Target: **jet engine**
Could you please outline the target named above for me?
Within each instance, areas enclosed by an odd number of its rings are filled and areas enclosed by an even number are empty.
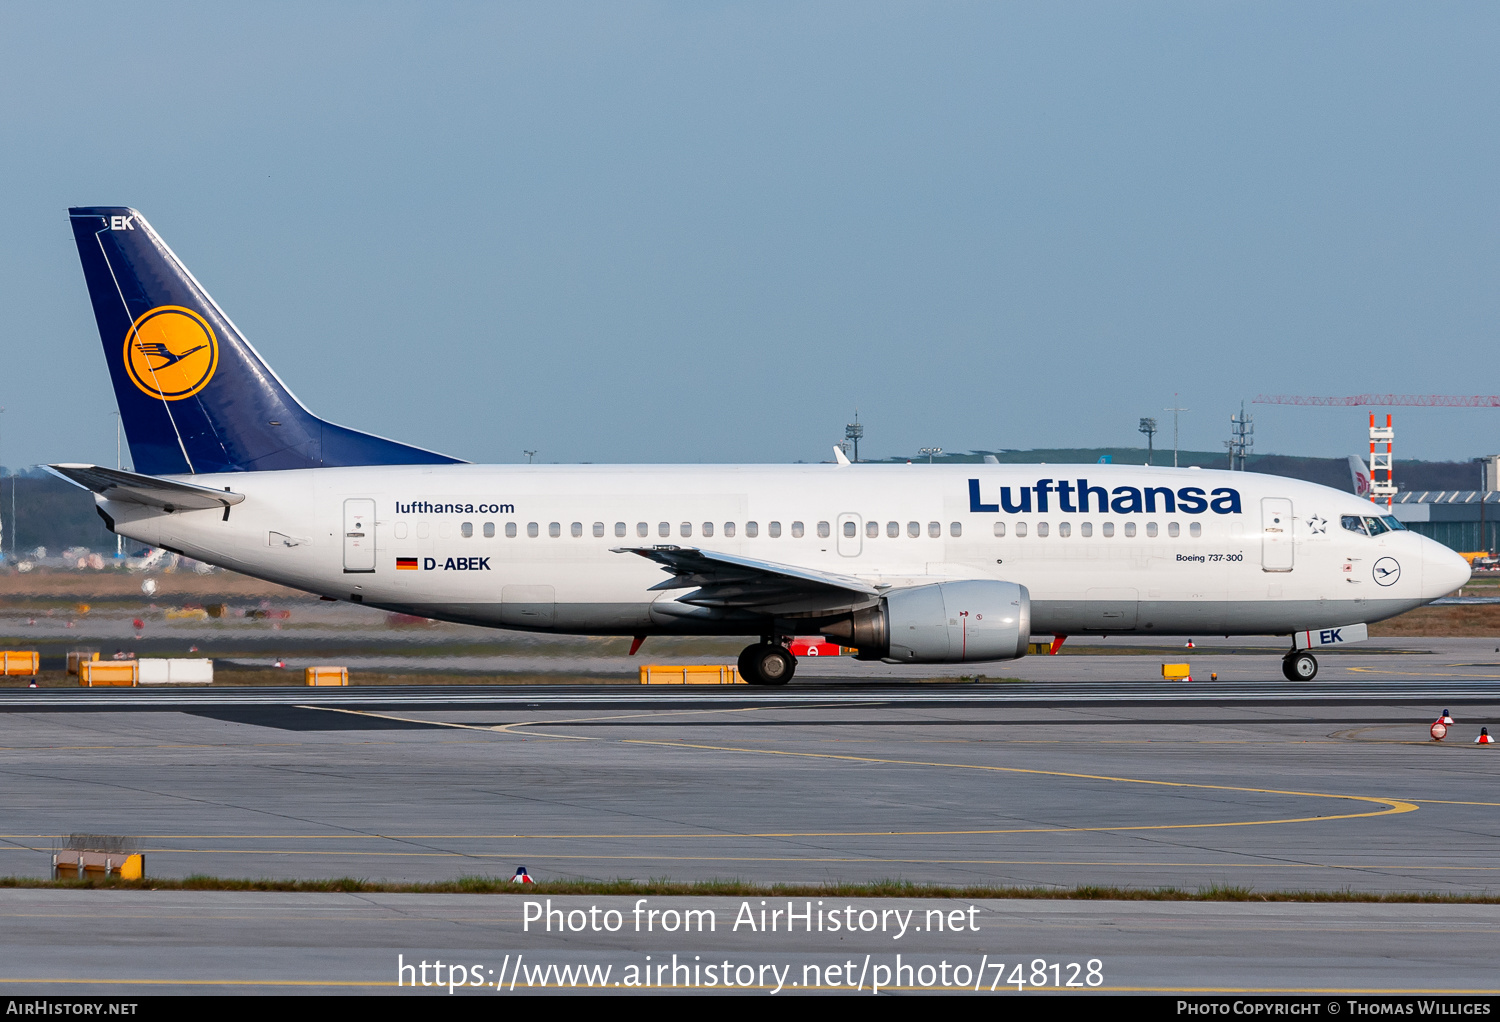
[[[965,580],[924,585],[890,592],[877,604],[819,629],[825,636],[859,649],[859,659],[879,659],[894,663],[947,663],[1014,659],[1026,655],[1031,623],[1029,593],[1025,587],[1015,583],[989,580]]]

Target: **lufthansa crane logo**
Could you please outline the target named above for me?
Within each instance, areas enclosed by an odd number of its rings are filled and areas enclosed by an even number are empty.
[[[1391,586],[1399,580],[1400,574],[1400,565],[1394,558],[1387,556],[1377,560],[1373,566],[1372,573],[1375,581],[1382,586]]]
[[[218,362],[218,344],[213,329],[203,317],[189,309],[177,306],[159,306],[138,317],[128,331],[124,347],[124,363],[132,381],[141,391],[152,397],[173,401],[193,396],[203,389],[213,377]]]

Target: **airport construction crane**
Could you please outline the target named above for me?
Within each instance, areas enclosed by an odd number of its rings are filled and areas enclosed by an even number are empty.
[[[1252,403],[1307,406],[1364,407],[1483,407],[1500,408],[1500,395],[1424,395],[1364,394],[1341,397],[1269,395],[1261,394]]]
[[[1341,397],[1270,395],[1261,394],[1253,403],[1305,406],[1366,407],[1500,408],[1500,395],[1427,395],[1365,394]],[[1370,499],[1378,503],[1382,497],[1389,508],[1397,491],[1393,473],[1393,444],[1394,434],[1391,416],[1387,413],[1384,427],[1377,426],[1375,414],[1370,414]]]

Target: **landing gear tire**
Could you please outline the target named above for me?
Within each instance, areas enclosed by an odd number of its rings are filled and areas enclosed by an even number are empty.
[[[1316,675],[1318,671],[1318,664],[1316,659],[1311,653],[1303,651],[1296,651],[1287,655],[1283,660],[1282,668],[1284,676],[1290,681],[1311,681]]]
[[[796,660],[786,648],[776,644],[760,643],[746,648],[739,656],[737,665],[741,678],[749,684],[778,686],[787,684],[795,673]]]

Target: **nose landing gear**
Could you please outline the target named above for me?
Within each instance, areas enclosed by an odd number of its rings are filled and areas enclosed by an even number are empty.
[[[796,658],[782,645],[768,640],[745,648],[739,656],[737,665],[740,676],[750,685],[786,685],[791,679],[796,669]]]
[[[1284,657],[1282,665],[1283,675],[1290,681],[1311,681],[1316,675],[1318,671],[1318,664],[1316,658],[1309,652],[1305,650],[1293,650]]]

